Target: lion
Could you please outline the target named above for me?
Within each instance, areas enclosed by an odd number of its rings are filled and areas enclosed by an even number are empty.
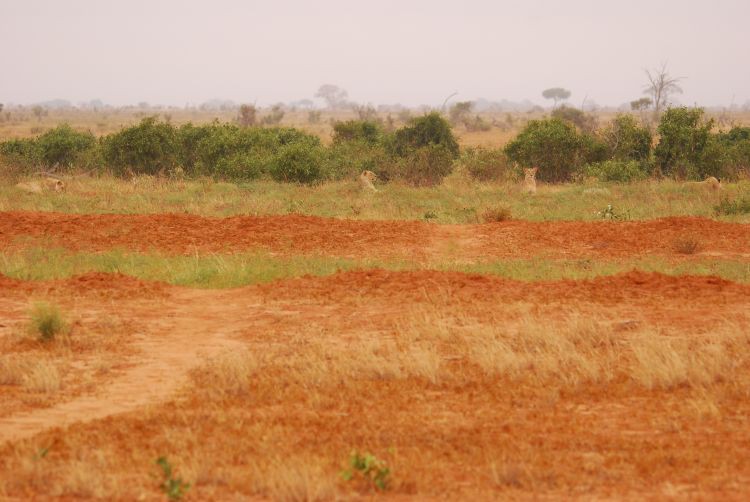
[[[377,180],[377,176],[373,171],[365,170],[360,174],[359,179],[361,185],[363,189],[369,190],[375,192],[380,191],[372,184]]]
[[[524,168],[524,178],[522,186],[522,190],[523,192],[532,194],[536,193],[536,174],[538,170],[538,167],[533,167],[531,168]]]
[[[61,192],[65,190],[65,183],[60,179],[49,177],[47,177],[39,181],[22,182],[17,184],[16,187],[29,193],[40,194],[47,192]]]
[[[689,186],[697,187],[701,187],[711,192],[717,192],[722,189],[721,180],[717,178],[712,176],[708,176],[705,180],[698,182],[688,182]]]

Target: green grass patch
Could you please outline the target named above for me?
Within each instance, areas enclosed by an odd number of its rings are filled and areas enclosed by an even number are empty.
[[[701,275],[714,275],[737,282],[750,283],[750,263],[739,261],[693,258],[689,261],[651,257],[627,260],[611,261],[586,259],[570,260],[558,260],[543,258],[512,259],[473,264],[458,263],[451,261],[434,262],[425,264],[385,260],[359,260],[307,255],[280,257],[262,251],[238,254],[213,254],[178,256],[110,251],[102,253],[77,253],[62,249],[29,248],[19,252],[0,254],[0,273],[10,277],[27,280],[43,280],[64,278],[88,272],[117,272],[148,280],[160,281],[176,285],[200,288],[230,288],[307,275],[324,276],[347,270],[380,268],[394,271],[424,269],[483,274],[528,281],[571,279],[586,279],[620,273],[635,269],[674,275],[696,274]]]
[[[262,215],[297,213],[321,216],[373,220],[422,220],[426,214],[434,215],[430,220],[439,223],[479,223],[485,210],[501,205],[509,210],[514,219],[537,221],[562,220],[596,220],[600,211],[609,205],[628,212],[631,219],[649,219],[668,216],[693,216],[716,217],[728,221],[750,222],[750,215],[741,211],[716,211],[717,196],[676,182],[649,180],[631,183],[617,183],[541,185],[535,196],[522,194],[518,183],[479,183],[455,173],[437,187],[416,188],[397,183],[380,184],[378,193],[363,192],[355,179],[313,186],[305,186],[261,180],[238,184],[225,183],[208,180],[173,181],[142,177],[127,181],[109,177],[71,180],[66,192],[58,194],[27,194],[12,186],[0,185],[0,211],[21,210],[54,211],[68,213],[148,213],[181,212],[207,216]],[[750,191],[749,182],[724,185],[723,196],[734,200]]]

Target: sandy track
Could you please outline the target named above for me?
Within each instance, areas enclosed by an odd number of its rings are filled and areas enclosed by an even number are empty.
[[[189,371],[222,352],[243,346],[240,342],[232,338],[231,325],[221,321],[227,314],[226,303],[216,302],[209,308],[199,308],[205,299],[201,292],[174,289],[169,295],[169,301],[158,301],[156,307],[135,304],[124,306],[132,317],[148,320],[148,332],[134,334],[132,344],[138,352],[130,367],[117,376],[110,384],[91,395],[85,395],[49,408],[39,409],[13,415],[0,419],[0,442],[27,438],[47,429],[85,422],[131,411],[172,398],[179,388],[186,383]],[[91,274],[82,278],[54,283],[32,285],[20,284],[26,291],[69,294],[80,289],[82,283],[102,282],[106,274]],[[121,277],[110,277],[108,301],[132,290],[134,280]],[[18,310],[27,308],[27,302],[17,301],[14,307]],[[9,289],[10,281],[0,281],[0,291]],[[88,301],[98,302],[93,298]]]
[[[454,258],[470,260],[512,257],[544,256],[568,258],[593,257],[616,257],[650,255],[674,255],[676,244],[681,240],[689,239],[697,242],[700,254],[744,259],[750,257],[750,225],[726,223],[698,217],[674,217],[634,222],[538,222],[516,221],[482,225],[438,225],[412,221],[366,221],[325,218],[301,215],[215,218],[176,214],[134,215],[77,215],[35,212],[0,212],[0,249],[11,249],[29,238],[45,239],[45,243],[83,251],[100,251],[115,248],[183,254],[197,251],[214,252],[234,252],[259,248],[280,253],[307,253],[351,257],[427,259]]]

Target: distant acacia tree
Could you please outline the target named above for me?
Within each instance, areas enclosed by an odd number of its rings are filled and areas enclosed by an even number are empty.
[[[346,104],[346,100],[348,96],[348,92],[345,90],[335,85],[329,84],[320,85],[320,87],[314,96],[325,100],[329,108],[334,109],[341,108]]]
[[[667,70],[667,63],[662,63],[661,67],[653,70],[644,70],[648,79],[648,84],[643,88],[643,93],[649,96],[654,108],[654,117],[658,118],[661,112],[669,103],[669,95],[682,93],[682,89],[678,84],[681,78],[670,76]]]
[[[240,105],[237,121],[242,127],[249,127],[255,125],[256,121],[257,110],[255,106],[247,104]]]
[[[648,109],[653,103],[651,99],[647,97],[644,97],[630,102],[630,106],[632,111],[642,111]]]
[[[552,99],[554,102],[554,106],[556,109],[558,101],[563,101],[567,99],[571,96],[571,92],[566,89],[558,87],[559,88],[551,88],[547,89],[542,92],[542,96],[546,99]]]

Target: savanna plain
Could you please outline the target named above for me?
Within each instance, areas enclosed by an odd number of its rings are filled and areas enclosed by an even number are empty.
[[[609,168],[631,173],[646,164],[592,164],[563,180],[550,178],[556,159],[543,160],[535,193],[524,193],[520,169],[498,150],[540,122],[555,124],[545,117],[485,117],[486,129],[452,124],[460,150],[437,183],[429,176],[443,153],[430,151],[393,162],[366,148],[367,161],[348,174],[293,184],[262,173],[245,177],[213,176],[175,164],[137,172],[132,169],[89,169],[90,157],[65,170],[20,159],[25,139],[67,122],[98,137],[136,123],[117,115],[71,114],[29,118],[0,126],[8,142],[0,184],[0,498],[11,500],[101,498],[116,500],[286,500],[705,499],[746,500],[750,491],[750,186],[746,166],[735,166],[718,189],[683,179],[693,171],[654,177],[649,170],[624,181],[600,174]],[[290,113],[285,120],[323,141],[284,160],[311,164],[328,155],[359,134],[369,141],[368,120],[345,116],[312,124]],[[55,168],[66,189],[31,192],[17,186]],[[376,191],[360,185],[356,176],[365,167],[377,172]],[[424,166],[425,184],[407,173],[409,165]],[[173,121],[212,123],[209,116],[173,117]],[[503,165],[497,176],[472,176],[472,170],[496,171],[495,162]],[[239,173],[231,157],[224,173]],[[701,157],[691,169],[712,164]]]

